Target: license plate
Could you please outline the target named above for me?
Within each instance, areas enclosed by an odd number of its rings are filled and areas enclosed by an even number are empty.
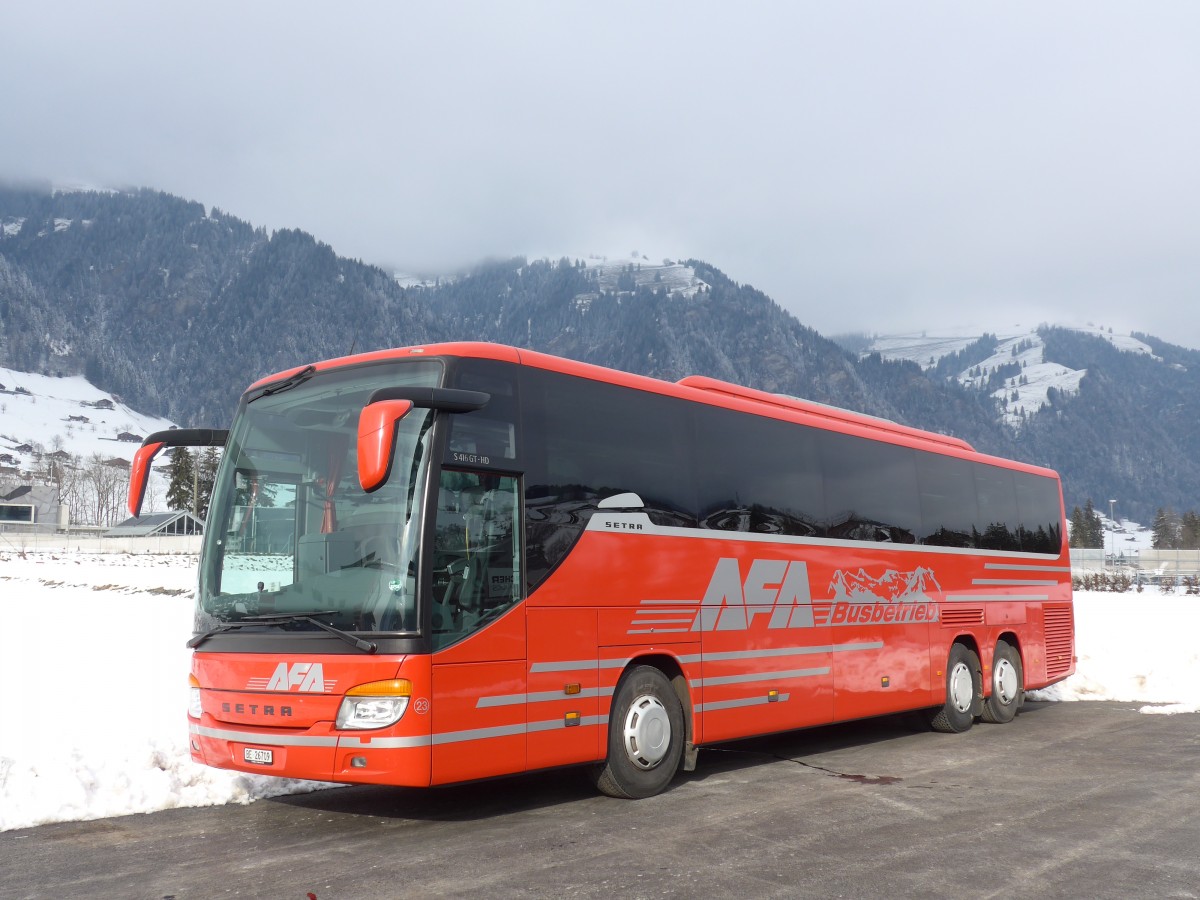
[[[244,761],[248,763],[260,765],[271,765],[273,762],[273,751],[269,749],[251,748],[247,746],[244,750]]]

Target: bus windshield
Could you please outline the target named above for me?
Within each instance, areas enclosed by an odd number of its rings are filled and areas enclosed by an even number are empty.
[[[352,632],[417,632],[416,583],[423,488],[429,463],[432,411],[415,408],[399,422],[390,477],[380,489],[368,494],[359,486],[356,463],[357,417],[373,391],[383,387],[434,387],[441,381],[442,365],[433,359],[339,370],[293,378],[273,390],[259,391],[242,408],[232,428],[213,493],[200,571],[195,623],[198,632],[257,617],[320,616],[321,621]]]

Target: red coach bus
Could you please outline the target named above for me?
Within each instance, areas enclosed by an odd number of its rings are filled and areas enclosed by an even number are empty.
[[[189,716],[191,754],[201,764],[249,772],[337,782],[427,786],[566,765],[589,764],[599,790],[617,797],[645,797],[663,791],[679,768],[694,769],[698,747],[734,739],[909,710],[927,710],[934,729],[953,732],[1014,718],[1027,690],[1060,681],[1074,671],[1073,608],[1060,485],[1053,471],[981,455],[963,441],[856,414],[695,376],[673,384],[498,345],[463,343],[397,349],[323,362],[263,379],[245,392],[230,432],[179,430],[151,435],[135,463],[130,506],[139,507],[149,461],[164,445],[225,444],[200,561]]]

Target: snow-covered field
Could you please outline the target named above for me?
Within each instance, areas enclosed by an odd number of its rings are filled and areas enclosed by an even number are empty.
[[[317,788],[325,785],[235,774],[192,764],[187,751],[185,714],[190,651],[183,646],[191,633],[191,606],[196,563],[195,556],[40,551],[23,554],[0,543],[0,807],[0,830],[189,806],[216,805]],[[1144,713],[1200,712],[1200,599],[1147,591],[1141,594],[1080,593],[1076,597],[1078,672],[1071,679],[1036,695],[1051,700],[1118,700],[1138,704]]]
[[[12,465],[24,469],[32,468],[31,452],[16,449],[23,444],[41,444],[45,452],[56,450],[55,437],[67,452],[86,458],[92,454],[131,461],[144,435],[174,426],[169,420],[139,413],[126,406],[117,398],[93,386],[81,376],[55,377],[22,372],[0,367],[0,449],[14,458]],[[138,436],[136,441],[122,441],[117,437],[123,433]],[[98,407],[94,404],[112,405],[111,409]]]

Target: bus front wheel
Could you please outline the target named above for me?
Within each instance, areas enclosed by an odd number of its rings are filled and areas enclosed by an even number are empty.
[[[963,644],[957,643],[952,646],[948,659],[946,674],[946,699],[942,707],[935,710],[930,720],[931,727],[936,731],[950,733],[962,733],[971,728],[982,697],[982,683],[979,659],[975,652]]]
[[[1008,723],[1014,718],[1023,700],[1023,670],[1020,655],[1014,647],[1002,639],[997,642],[992,665],[991,696],[985,699],[981,718],[985,723]]]
[[[610,714],[607,758],[593,773],[594,784],[602,792],[615,798],[638,799],[653,796],[664,790],[676,773],[682,754],[685,729],[681,705],[669,681],[660,670],[651,666],[636,666],[623,677],[615,693]]]

